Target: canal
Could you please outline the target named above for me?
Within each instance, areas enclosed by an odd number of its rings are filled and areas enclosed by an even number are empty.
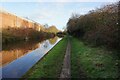
[[[0,70],[2,70],[2,78],[19,78],[24,75],[27,71],[41,59],[44,55],[58,43],[61,39],[61,38],[56,37],[54,38],[49,39],[39,42],[36,41],[22,42],[15,44],[8,45],[4,46],[3,50],[0,53],[1,55],[2,53],[2,64],[0,66]]]

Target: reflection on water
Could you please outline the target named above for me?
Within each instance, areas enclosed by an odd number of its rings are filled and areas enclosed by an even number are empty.
[[[23,42],[15,44],[4,46],[3,51],[0,52],[1,55],[2,53],[2,65],[0,65],[2,69],[3,73],[2,71],[3,75],[1,75],[5,78],[18,78],[22,76],[27,71],[39,60],[55,45],[60,39],[59,40],[56,36],[55,38],[46,40],[41,42]]]
[[[54,39],[49,39],[49,43],[51,44],[55,44],[56,40],[57,42],[58,37],[54,37]]]
[[[13,61],[14,60],[15,60],[25,55],[31,51],[39,47],[40,47],[40,42],[38,45],[38,42],[22,42],[20,43],[15,44],[11,45],[7,45],[3,47],[6,47],[2,49],[4,50],[0,52],[1,55],[2,53],[2,65],[0,65],[0,66],[4,66]]]

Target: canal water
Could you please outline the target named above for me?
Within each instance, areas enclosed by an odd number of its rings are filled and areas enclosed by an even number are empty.
[[[60,38],[55,37],[55,38],[50,39],[42,41],[43,42],[34,42],[36,41],[29,42],[19,43],[5,46],[5,47],[0,53],[1,55],[2,53],[2,64],[0,66],[0,70],[2,70],[2,78],[19,78],[23,75],[36,63],[52,48],[62,39]]]

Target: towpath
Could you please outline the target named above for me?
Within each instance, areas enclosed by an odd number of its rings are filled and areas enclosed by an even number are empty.
[[[71,76],[71,69],[70,71],[71,67],[71,65],[70,61],[71,63],[70,59],[71,45],[68,37],[68,42],[65,55],[63,63],[62,72],[61,70],[60,78],[70,78]]]

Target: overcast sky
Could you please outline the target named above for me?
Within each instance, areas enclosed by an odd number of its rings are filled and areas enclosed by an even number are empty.
[[[0,6],[7,11],[15,14],[22,17],[27,17],[41,24],[48,24],[49,26],[54,25],[59,29],[62,30],[63,27],[66,26],[67,21],[68,21],[71,16],[72,13],[85,14],[90,10],[92,10],[100,7],[106,4],[110,4],[112,1],[112,3],[117,1],[115,0],[106,0],[106,2],[103,1],[105,0],[91,0],[91,2],[87,1],[89,0],[84,0],[84,2],[81,0],[62,0],[60,1],[56,0],[52,0],[48,2],[48,0],[29,0],[25,2],[22,2],[26,0],[19,0],[21,1],[17,0],[16,1],[14,0],[4,0],[4,1],[2,0],[2,4],[1,2]]]

